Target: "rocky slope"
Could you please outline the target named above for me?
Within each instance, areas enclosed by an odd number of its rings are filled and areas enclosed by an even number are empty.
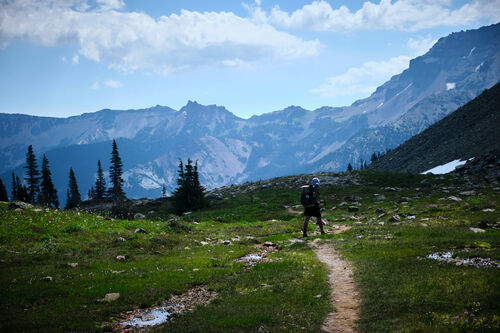
[[[492,88],[484,91],[481,95],[438,122],[434,124],[422,132],[388,153],[369,167],[371,168],[402,172],[419,173],[457,159],[464,160],[472,158],[478,158],[488,154],[493,151],[500,149],[500,83]],[[475,168],[475,172],[480,172],[481,167]],[[478,163],[471,161],[470,166]],[[492,163],[486,162],[486,166]]]

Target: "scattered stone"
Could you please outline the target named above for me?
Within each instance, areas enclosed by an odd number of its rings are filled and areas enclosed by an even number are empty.
[[[414,219],[417,217],[414,215],[409,215],[405,218],[410,219]]]
[[[410,200],[411,199],[407,197],[403,197],[399,199],[398,202],[398,203],[403,204],[405,204],[409,202]]]
[[[152,210],[148,212],[148,215],[152,215],[156,214],[156,211],[154,210]]]
[[[351,196],[344,196],[343,200],[344,199],[346,201],[353,202],[357,202],[361,201],[361,197],[353,195]]]
[[[486,231],[483,229],[479,228],[469,227],[468,230],[469,232],[476,233],[483,233]]]
[[[204,246],[208,245],[209,243],[205,241],[200,241],[200,244]]]
[[[137,213],[134,215],[134,219],[137,220],[145,219],[147,217],[143,214],[141,213]]]
[[[50,281],[53,281],[53,277],[49,276],[44,277],[41,279],[44,281],[48,281],[46,282]]]
[[[33,205],[31,204],[20,201],[15,201],[17,202],[10,202],[8,207],[10,211],[11,210],[15,209],[13,210],[19,209],[21,210],[29,208],[33,208]]]
[[[100,300],[102,301],[109,302],[114,301],[120,298],[120,293],[109,293],[105,295],[104,299]]]
[[[348,205],[348,203],[346,202],[341,202],[338,206],[338,207],[342,207]]]
[[[425,179],[420,182],[420,187],[425,188],[430,188],[431,186],[431,184],[429,180]]]
[[[126,260],[128,257],[128,255],[119,255],[114,258],[118,261]]]
[[[123,242],[127,241],[127,239],[123,237],[119,237],[114,241],[119,242]]]
[[[277,247],[277,245],[271,242],[268,241],[264,243],[263,246],[268,247]]]
[[[145,229],[141,228],[137,228],[135,231],[135,233],[140,233],[147,234],[147,231]]]
[[[401,216],[396,215],[392,216],[389,220],[389,222],[396,222],[400,221],[401,218],[399,217]]]
[[[188,216],[192,214],[192,212],[185,212],[184,211],[183,216]]]
[[[70,263],[66,264],[70,267],[75,268],[78,266],[78,263],[75,262],[74,263]]]
[[[231,241],[230,240],[226,240],[222,242],[224,243],[222,244],[227,245],[231,245]]]
[[[462,201],[462,199],[455,196],[450,196],[446,199],[449,200],[453,201],[458,202]]]
[[[364,237],[362,236],[364,235],[359,234],[355,235],[355,237],[356,239],[360,239]]]
[[[381,208],[377,208],[376,211],[378,213],[384,213],[384,210]]]
[[[155,316],[151,314],[146,314],[141,316],[142,321],[150,321],[155,319]]]
[[[381,201],[386,199],[387,198],[383,195],[377,194],[375,197],[375,201]]]
[[[236,242],[240,241],[240,237],[236,235],[237,236],[232,237],[231,240],[232,242]]]
[[[208,193],[204,196],[208,199],[211,199],[220,200],[224,199],[224,197],[221,193],[213,192],[212,193]]]
[[[472,190],[468,191],[464,191],[459,193],[460,195],[465,196],[472,196],[476,194],[476,191]]]
[[[110,272],[113,274],[120,274],[126,272],[123,270],[119,271],[111,270]]]
[[[359,208],[355,206],[349,206],[348,208],[348,212],[358,212],[359,210]]]
[[[384,224],[385,226],[385,222],[378,222],[378,224],[383,226]]]
[[[495,209],[487,208],[485,209],[483,209],[482,212],[495,212]]]

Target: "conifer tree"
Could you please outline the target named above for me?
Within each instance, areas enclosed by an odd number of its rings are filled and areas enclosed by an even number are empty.
[[[166,188],[164,184],[162,187],[162,197],[166,197]]]
[[[193,167],[192,161],[189,158],[185,167],[181,159],[179,163],[178,174],[178,178],[177,182],[178,186],[174,192],[173,195],[174,208],[176,213],[182,213],[186,211],[202,208],[205,204],[204,193],[204,187],[200,185],[197,161]]]
[[[119,200],[125,198],[125,194],[123,190],[123,185],[124,181],[122,177],[122,162],[120,157],[118,151],[117,145],[115,140],[113,140],[111,161],[110,170],[110,175],[109,173],[110,178],[111,186],[108,191],[108,196],[113,200]]]
[[[16,176],[16,184],[17,200],[19,200],[24,202],[28,202],[29,200],[28,188],[22,184],[21,184],[19,176]]]
[[[40,193],[38,197],[38,202],[45,205],[56,208],[60,207],[59,206],[59,202],[56,189],[54,187],[51,177],[51,173],[49,167],[49,162],[44,153],[42,163],[42,181],[40,187]]]
[[[1,179],[0,180],[0,201],[4,201],[7,202],[8,200],[8,196],[7,191]]]
[[[12,181],[11,196],[11,200],[13,201],[18,200],[17,187],[16,178],[14,172],[12,172]]]
[[[104,174],[102,169],[100,160],[98,160],[98,165],[97,176],[96,180],[95,187],[92,188],[92,199],[101,200],[105,199],[106,189],[106,181],[104,177]]]
[[[67,193],[67,200],[66,204],[65,209],[71,209],[77,206],[81,201],[81,197],[79,192],[76,178],[74,172],[72,168],[70,168],[69,179],[69,183]]]
[[[353,169],[352,165],[351,164],[350,162],[347,167],[347,171],[352,171]]]
[[[34,153],[32,145],[28,146],[28,151],[26,155],[26,166],[23,167],[27,170],[26,173],[25,180],[28,186],[28,196],[29,202],[34,203],[36,196],[39,191],[39,180],[40,180],[39,176],[40,174]]]
[[[372,163],[376,161],[377,161],[378,157],[377,157],[376,153],[373,153],[371,157],[371,163]]]

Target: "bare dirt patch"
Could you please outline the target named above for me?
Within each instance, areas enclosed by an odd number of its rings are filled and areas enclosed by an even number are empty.
[[[349,263],[341,258],[335,249],[329,244],[319,244],[319,238],[314,241],[309,243],[321,262],[327,265],[329,272],[330,296],[332,301],[333,311],[328,314],[321,329],[326,332],[356,332],[356,322],[359,318],[360,299],[356,284],[352,276],[352,269]],[[333,232],[335,233],[341,233],[340,228]]]

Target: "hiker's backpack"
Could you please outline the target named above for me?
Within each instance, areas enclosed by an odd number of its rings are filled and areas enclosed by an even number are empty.
[[[305,208],[312,207],[313,207],[315,203],[313,186],[311,185],[305,185],[301,187],[301,203]]]

